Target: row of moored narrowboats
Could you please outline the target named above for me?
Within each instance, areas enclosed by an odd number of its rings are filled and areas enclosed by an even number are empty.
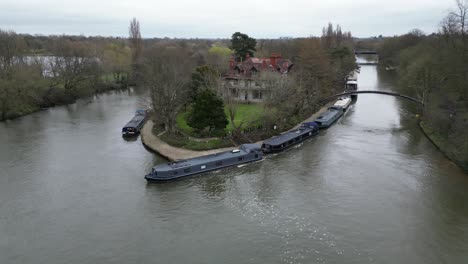
[[[238,149],[179,161],[161,164],[153,167],[150,173],[145,176],[145,179],[149,181],[166,181],[178,179],[197,174],[242,164],[261,160],[265,154],[280,152],[318,134],[319,130],[330,127],[335,121],[339,119],[348,108],[352,102],[351,98],[347,97],[339,100],[313,122],[303,123],[299,128],[265,140],[261,146],[254,144],[243,144]]]

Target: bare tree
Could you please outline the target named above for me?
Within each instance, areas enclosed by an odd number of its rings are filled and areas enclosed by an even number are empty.
[[[84,43],[62,39],[61,41],[57,41],[54,51],[55,56],[49,61],[50,65],[52,80],[51,86],[56,87],[62,87],[74,98],[94,92],[94,86],[98,83],[100,76],[100,69],[96,58],[92,56],[86,44]]]
[[[0,75],[4,75],[9,74],[9,68],[18,63],[22,61],[22,53],[24,49],[25,44],[23,38],[12,31],[4,31],[0,29]]]
[[[467,30],[466,25],[467,21],[468,3],[466,0],[456,0],[456,2],[457,10],[455,11],[450,12],[450,16],[454,17],[457,24],[459,33],[463,36],[465,35]]]
[[[145,71],[145,84],[150,90],[153,108],[156,114],[156,119],[160,124],[164,125],[165,131],[172,133],[176,133],[176,116],[179,110],[188,99],[190,79],[193,63],[189,60],[189,56],[183,49],[175,47],[169,47],[155,46],[145,52],[145,59],[144,63]]]
[[[132,50],[132,75],[134,81],[139,81],[141,78],[140,68],[141,62],[141,57],[143,50],[143,43],[141,34],[139,21],[135,18],[133,18],[130,23],[129,30],[129,36],[130,46]]]

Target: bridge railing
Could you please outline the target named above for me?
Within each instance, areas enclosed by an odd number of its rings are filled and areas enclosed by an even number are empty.
[[[324,104],[331,100],[344,96],[350,95],[365,94],[379,94],[386,95],[403,98],[410,101],[420,104],[425,104],[421,100],[408,96],[393,92],[384,91],[366,90],[362,90],[360,91],[355,91],[345,92],[328,97],[321,100],[320,99],[320,104]]]

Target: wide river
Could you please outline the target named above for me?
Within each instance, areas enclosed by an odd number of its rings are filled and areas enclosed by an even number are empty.
[[[145,93],[137,90],[109,93],[71,105],[53,108],[11,121],[0,123],[0,264],[19,263],[49,264],[62,263],[233,263],[468,263],[468,176],[446,158],[426,139],[417,126],[417,106],[393,97],[378,95],[360,95],[355,105],[332,127],[318,136],[287,152],[267,157],[264,161],[164,184],[148,184],[143,178],[150,168],[164,160],[144,148],[139,140],[127,141],[120,136],[120,129],[132,116],[135,109],[147,105]],[[394,90],[395,77],[372,66],[362,66],[359,80],[360,90]]]

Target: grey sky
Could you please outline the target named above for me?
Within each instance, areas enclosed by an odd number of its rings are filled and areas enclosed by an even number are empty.
[[[405,33],[417,27],[427,33],[436,32],[440,21],[454,5],[454,0],[395,0],[391,1],[355,0],[267,0],[234,1],[216,0],[103,0],[0,0],[0,28],[15,31],[19,33],[42,34],[75,34],[113,36],[127,36],[129,22],[134,16],[139,20],[143,37],[172,37],[227,38],[236,31],[244,32],[256,38],[301,37],[321,34],[321,30],[329,21],[335,24],[340,24],[344,30],[352,32],[354,36],[364,37],[382,34],[387,36]]]

